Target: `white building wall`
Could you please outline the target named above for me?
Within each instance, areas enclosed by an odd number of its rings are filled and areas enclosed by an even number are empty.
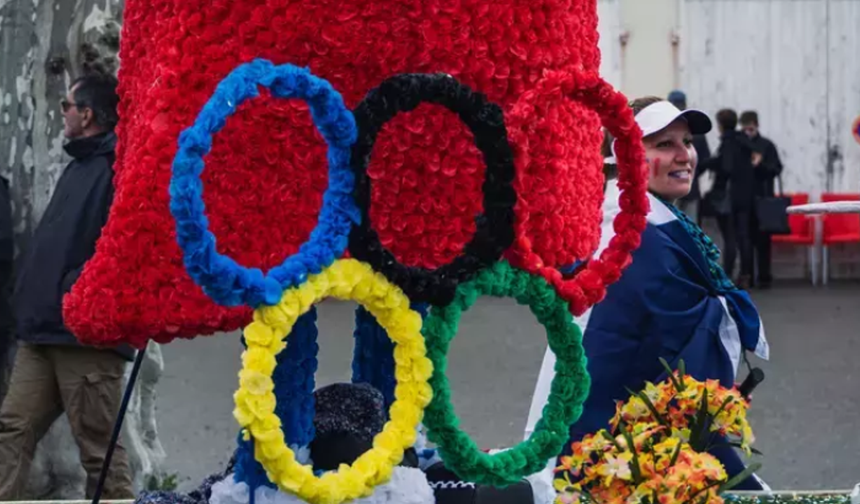
[[[806,1],[761,0],[740,2],[682,1],[682,65],[680,69],[682,85],[701,107],[711,113],[726,106],[736,110],[753,109],[758,111],[763,133],[774,141],[778,147],[785,167],[783,178],[787,191],[803,190],[817,195],[825,189],[828,145],[827,34],[826,2],[812,0]],[[715,130],[711,135],[714,146],[718,140],[718,134]]]
[[[623,31],[621,16],[621,0],[598,0],[598,31],[599,35],[598,44],[601,55],[600,74],[609,83],[619,89],[623,88],[622,84],[621,45],[618,40]]]
[[[860,116],[860,36],[857,31],[860,26],[860,2],[853,0],[830,0],[829,5],[829,100],[830,136],[832,144],[837,147],[830,186],[836,191],[860,192],[860,145],[852,133],[852,125]]]
[[[687,93],[690,106],[701,108],[712,116],[722,107],[758,110],[763,132],[777,143],[785,165],[785,190],[810,192],[814,200],[823,191],[860,192],[860,146],[851,134],[851,125],[860,114],[860,37],[860,0],[598,0],[602,76],[632,98],[647,95],[665,96],[671,89],[680,88]],[[713,148],[719,143],[716,131],[710,138]]]

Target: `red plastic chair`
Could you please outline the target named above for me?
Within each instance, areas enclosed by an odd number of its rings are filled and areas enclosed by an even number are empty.
[[[830,245],[850,243],[860,243],[860,215],[852,214],[825,214],[822,219],[823,225],[822,243],[823,247],[823,281],[826,286],[829,276],[829,253],[828,249]],[[860,193],[823,193],[821,197],[822,202],[847,201],[860,201]]]
[[[783,235],[772,235],[772,242],[807,247],[809,256],[809,262],[813,285],[817,284],[817,265],[815,243],[815,232],[814,219],[806,215],[800,214],[790,214],[788,218],[791,233]],[[810,201],[810,197],[808,193],[798,193],[790,194],[786,193],[785,195],[790,197],[792,206],[808,204]]]

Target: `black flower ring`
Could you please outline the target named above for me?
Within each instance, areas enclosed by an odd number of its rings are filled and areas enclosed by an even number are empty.
[[[366,262],[401,288],[413,302],[424,302],[443,307],[452,301],[458,284],[471,278],[475,273],[497,261],[514,240],[514,207],[517,197],[513,185],[514,163],[501,108],[447,74],[401,74],[390,77],[369,92],[353,112],[358,130],[358,139],[352,148],[351,165],[356,177],[354,189],[355,201],[362,214],[360,224],[353,226],[349,238],[349,252],[354,258]],[[369,217],[371,193],[367,169],[377,136],[382,127],[398,113],[412,111],[423,102],[440,105],[457,114],[473,133],[476,146],[482,153],[486,168],[483,186],[483,213],[476,217],[476,231],[461,253],[451,262],[433,270],[402,264],[382,245]]]

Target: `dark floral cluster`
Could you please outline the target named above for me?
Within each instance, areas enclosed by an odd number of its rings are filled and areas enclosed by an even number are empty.
[[[369,264],[403,289],[412,302],[426,302],[443,307],[452,301],[458,284],[499,259],[514,240],[514,207],[517,198],[513,188],[514,173],[513,156],[507,138],[502,109],[446,74],[403,74],[388,78],[370,92],[354,111],[358,137],[353,147],[351,160],[355,177],[355,201],[362,214],[359,224],[353,227],[350,236],[349,251],[352,256]],[[398,113],[414,110],[421,102],[440,105],[455,113],[469,128],[486,164],[485,179],[478,189],[469,195],[470,199],[483,201],[484,212],[476,217],[476,230],[461,252],[453,261],[432,270],[423,267],[403,264],[381,243],[369,214],[371,200],[370,179],[367,170],[377,136],[382,127]]]

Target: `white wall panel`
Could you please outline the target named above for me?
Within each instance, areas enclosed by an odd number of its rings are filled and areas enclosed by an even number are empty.
[[[828,99],[827,72],[828,41],[827,0],[742,0],[738,1],[680,0],[681,4],[681,81],[691,105],[701,108],[713,116],[719,108],[728,107],[738,110],[754,109],[759,112],[762,132],[776,143],[785,166],[784,180],[787,190],[811,192],[814,198],[827,187]],[[715,131],[710,138],[713,148],[718,144],[718,135]],[[849,58],[839,64],[857,67],[857,63]],[[831,110],[837,108],[831,95]],[[856,5],[842,9],[856,10]]]

